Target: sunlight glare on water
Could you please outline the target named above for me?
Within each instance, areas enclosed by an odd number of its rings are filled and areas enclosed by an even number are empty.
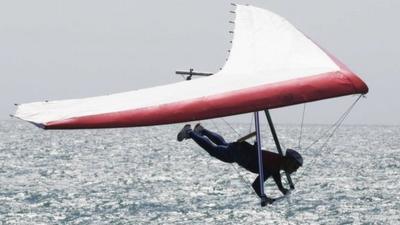
[[[1,121],[0,126],[0,224],[267,224],[400,224],[400,182],[400,126],[342,126],[325,149],[319,149],[319,143],[306,150],[300,150],[306,160],[304,165],[293,177],[296,187],[290,196],[272,205],[262,208],[249,186],[255,176],[234,165],[236,169],[211,157],[191,141],[176,142],[176,134],[183,125],[173,125],[141,128],[62,131],[43,131],[28,124],[14,121]],[[283,144],[287,147],[297,147],[299,127],[294,125],[278,125],[277,129]],[[316,135],[328,126],[308,126],[304,127],[302,146],[310,144]],[[276,197],[281,196],[271,179],[266,182],[266,193]],[[222,126],[219,131],[230,141],[237,138],[231,130]],[[268,149],[274,149],[272,137],[265,137],[263,146]],[[236,123],[235,128],[245,135],[248,127]],[[243,182],[236,170],[248,181]]]

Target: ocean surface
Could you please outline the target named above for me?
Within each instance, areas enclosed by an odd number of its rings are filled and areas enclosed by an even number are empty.
[[[323,125],[305,125],[301,139],[302,153],[305,161],[303,166],[292,176],[296,189],[287,197],[267,207],[260,207],[260,201],[248,186],[256,176],[236,166],[215,160],[189,140],[179,143],[174,139],[182,124],[142,128],[62,131],[43,131],[29,124],[16,121],[1,121],[0,129],[0,224],[139,224],[312,224],[400,224],[400,126],[358,126],[342,125],[324,147],[322,141],[306,148],[330,127]],[[299,125],[277,125],[278,134],[285,147],[297,147],[299,140]],[[224,124],[205,123],[205,126],[222,133],[229,140],[235,140],[239,135]],[[280,197],[280,193],[271,179],[266,182],[266,193],[273,197]],[[263,147],[274,151],[273,141],[267,129],[263,127],[264,137]],[[232,124],[238,133],[245,135],[249,130],[249,124]]]

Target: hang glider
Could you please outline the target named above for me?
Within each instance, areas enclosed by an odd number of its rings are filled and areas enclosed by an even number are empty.
[[[54,101],[45,101],[18,105],[15,117],[31,122],[44,129],[72,129],[128,127],[167,124],[221,117],[286,106],[352,94],[365,94],[369,91],[367,85],[355,74],[326,51],[322,49],[283,18],[269,11],[251,6],[237,5],[234,32],[230,55],[222,70],[208,77],[161,86],[122,93],[88,98]]]
[[[44,129],[75,129],[128,127],[167,124],[221,117],[245,113],[254,112],[258,158],[259,176],[263,177],[263,169],[259,117],[258,111],[264,110],[277,150],[281,156],[285,155],[282,150],[268,110],[269,109],[354,94],[365,94],[369,91],[367,85],[355,74],[328,52],[322,49],[283,18],[269,11],[251,6],[236,5],[232,46],[229,57],[222,70],[212,75],[199,79],[150,88],[103,96],[87,98],[55,101],[45,101],[18,105],[15,117],[28,121]],[[264,179],[260,179],[261,206],[266,206],[268,199],[264,192]],[[210,75],[190,71],[188,81],[194,75]],[[294,190],[290,174],[286,173],[289,185]],[[243,137],[246,138],[255,135],[253,133]]]

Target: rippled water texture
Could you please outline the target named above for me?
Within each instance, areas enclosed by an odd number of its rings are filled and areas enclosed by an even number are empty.
[[[267,224],[400,224],[400,139],[400,127],[386,126],[342,126],[325,149],[320,150],[320,143],[302,152],[306,163],[293,178],[297,188],[290,196],[272,205],[261,208],[258,200],[238,173],[250,182],[256,176],[236,167],[215,160],[190,141],[179,143],[174,139],[181,125],[125,129],[63,131],[42,131],[28,124],[14,121],[0,123],[0,224]],[[299,126],[283,125],[276,128],[285,147],[297,146]],[[302,144],[306,146],[328,127],[324,126],[305,126]],[[266,186],[267,193],[276,197],[280,194],[270,179]],[[222,125],[220,131],[230,140],[235,140],[236,134]],[[264,148],[274,148],[271,137],[265,137]],[[244,135],[249,125],[235,125]]]

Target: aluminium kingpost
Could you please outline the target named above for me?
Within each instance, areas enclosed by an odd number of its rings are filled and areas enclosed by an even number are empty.
[[[280,145],[279,140],[277,136],[275,128],[273,123],[268,109],[264,110],[264,111],[267,118],[268,122],[276,147],[278,151],[281,156],[284,156]],[[294,185],[291,178],[289,173],[285,172],[289,185],[291,189],[294,189]]]
[[[254,111],[255,121],[256,135],[256,139],[258,155],[259,174],[260,186],[260,192],[261,202],[261,206],[265,206],[267,198],[264,191],[264,177],[262,152],[261,143],[260,130],[259,115],[257,110],[255,113]]]

